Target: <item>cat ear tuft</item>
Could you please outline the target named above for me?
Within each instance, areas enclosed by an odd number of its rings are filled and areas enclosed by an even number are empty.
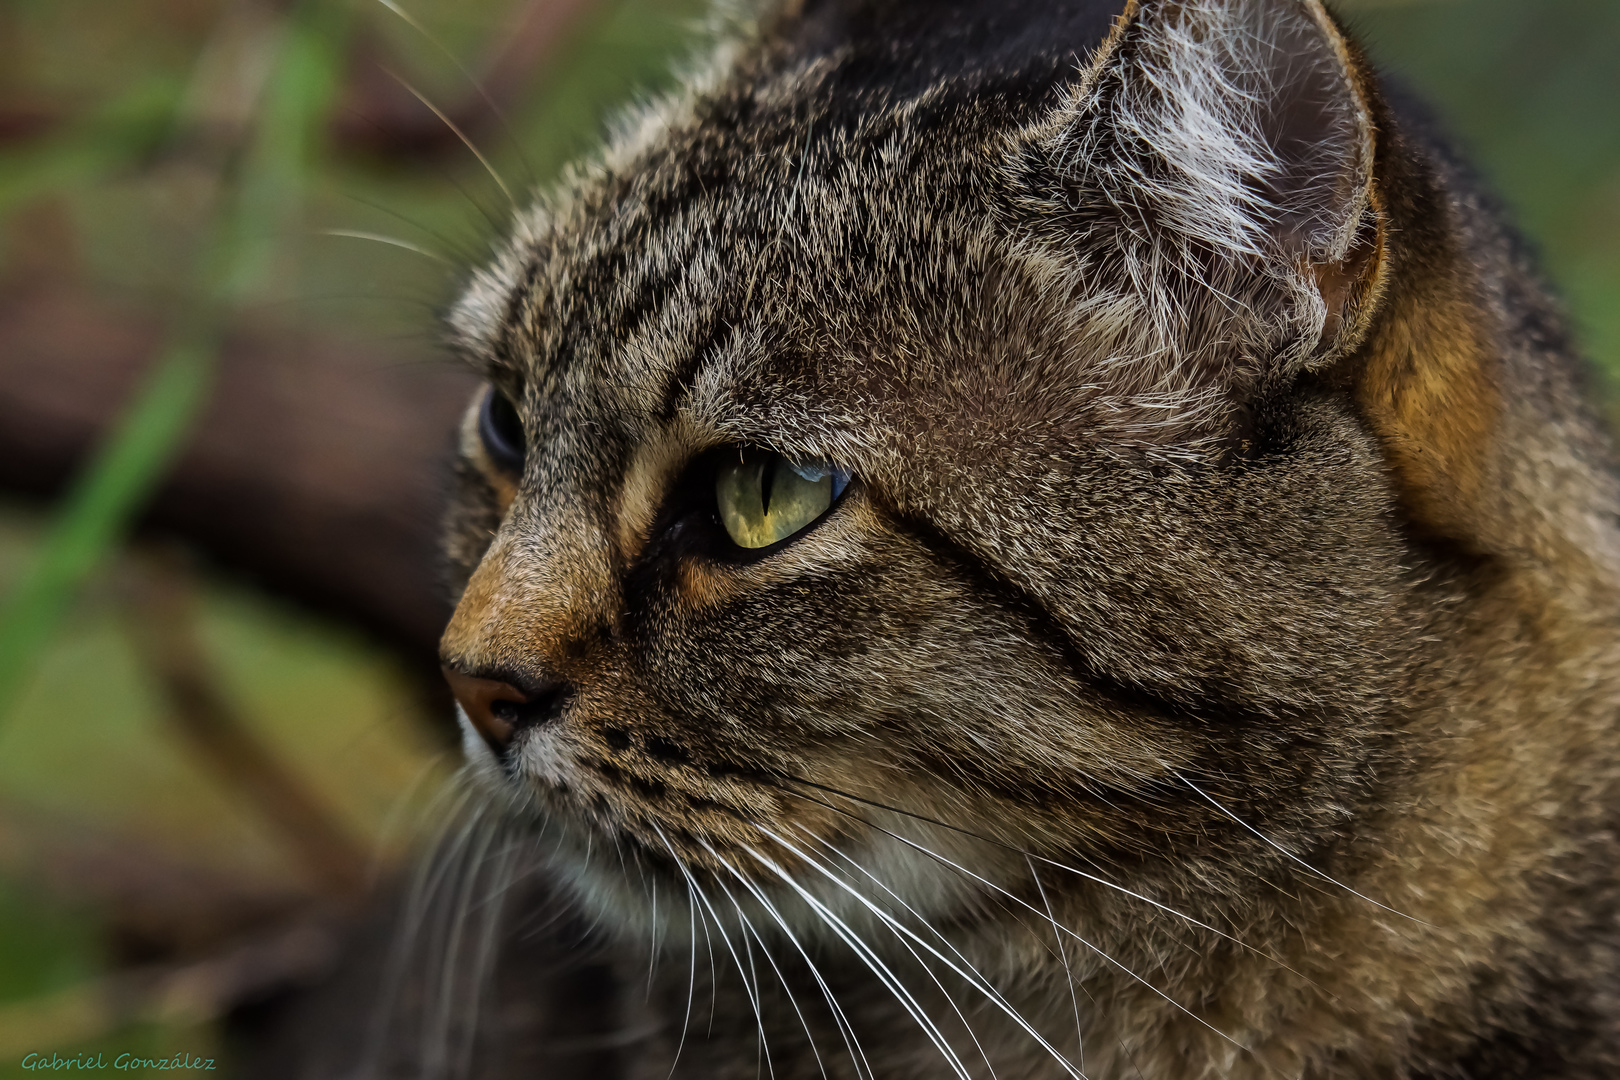
[[[1049,209],[1058,203],[1090,244],[1113,237],[1131,273],[1144,288],[1184,291],[1201,285],[1251,317],[1245,350],[1288,368],[1319,365],[1354,343],[1378,268],[1381,238],[1372,179],[1374,129],[1361,75],[1347,42],[1318,0],[1147,0],[1127,7],[1116,30],[1052,116],[1023,136],[1024,191],[1030,192],[1030,164],[1061,191],[1036,195]]]

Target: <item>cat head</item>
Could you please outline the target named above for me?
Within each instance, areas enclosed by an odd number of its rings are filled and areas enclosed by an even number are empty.
[[[462,707],[468,754],[494,787],[552,821],[566,875],[588,902],[641,927],[651,878],[709,874],[739,891],[831,906],[868,869],[904,904],[962,916],[994,889],[1027,890],[1027,856],[1085,858],[1123,879],[1176,873],[1206,892],[1234,865],[1280,860],[1247,826],[1303,851],[1331,839],[1363,796],[1407,670],[1415,571],[1396,478],[1346,374],[1377,313],[1391,265],[1371,90],[1355,52],[1316,0],[808,2],[763,15],[680,93],[633,116],[606,150],[528,212],[452,313],[454,343],[490,380],[468,414],[449,548],[462,592],[442,653]]]

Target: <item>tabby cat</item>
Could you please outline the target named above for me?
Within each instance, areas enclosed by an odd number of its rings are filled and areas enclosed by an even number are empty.
[[[1581,405],[1567,331],[1514,236],[1416,111],[1393,100],[1321,0],[804,0],[736,16],[713,58],[529,211],[452,312],[453,342],[490,383],[467,416],[449,546],[460,602],[441,645],[479,787],[528,859],[508,941],[484,949],[496,975],[465,1070],[477,1075],[750,1078],[1612,1077],[1620,1074],[1620,500],[1605,438]],[[569,924],[547,963],[533,926]]]

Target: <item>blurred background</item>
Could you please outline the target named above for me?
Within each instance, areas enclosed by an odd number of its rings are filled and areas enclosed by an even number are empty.
[[[594,144],[618,105],[658,89],[697,39],[700,0],[0,0],[0,1080],[27,1075],[26,1054],[75,1060],[182,1055],[228,1058],[264,1007],[328,970],[353,914],[403,863],[457,757],[432,647],[446,614],[433,546],[451,430],[475,383],[436,348],[436,315],[526,194]],[[1380,63],[1428,98],[1539,247],[1594,362],[1593,399],[1614,415],[1620,358],[1620,0],[1345,0],[1339,6]]]

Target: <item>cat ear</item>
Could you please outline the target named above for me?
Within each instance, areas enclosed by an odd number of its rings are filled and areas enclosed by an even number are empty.
[[[1061,105],[1039,125],[1024,132],[1018,159],[1027,208],[1055,212],[1090,262],[1114,257],[1156,311],[1185,311],[1187,335],[1207,337],[1212,330],[1241,345],[1253,363],[1294,369],[1319,366],[1355,343],[1376,278],[1382,241],[1372,177],[1374,130],[1358,60],[1318,0],[1143,1],[1131,4]],[[1204,310],[1189,294],[1199,288],[1217,294],[1216,308]],[[1195,340],[1183,340],[1190,354],[1202,353]]]

